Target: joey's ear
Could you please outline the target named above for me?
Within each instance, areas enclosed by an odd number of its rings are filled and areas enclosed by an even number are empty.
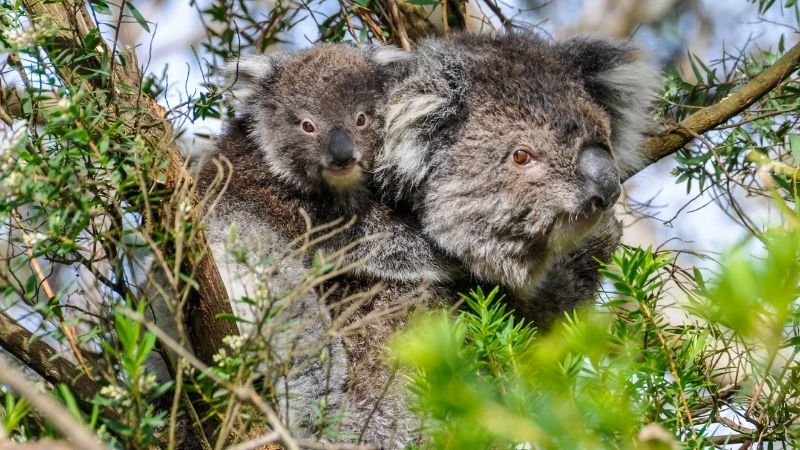
[[[376,158],[376,176],[386,192],[398,199],[403,198],[426,178],[432,161],[431,155],[440,130],[453,122],[453,118],[462,110],[464,94],[468,88],[468,83],[465,79],[463,67],[417,53],[408,64],[410,73],[390,88],[381,109],[384,143]]]
[[[269,85],[270,80],[280,76],[285,62],[290,56],[282,54],[274,55],[253,55],[243,56],[239,59],[230,61],[222,70],[226,80],[226,86],[230,87],[231,100],[235,107],[241,108],[248,104],[252,96],[258,92],[259,86]]]
[[[625,174],[631,174],[643,166],[643,157],[639,147],[648,129],[652,127],[652,117],[650,107],[655,91],[661,84],[660,70],[649,62],[643,53],[630,43],[617,40],[588,37],[570,38],[558,44],[569,59],[568,63],[579,70],[585,86],[592,99],[603,107],[610,113],[612,122],[612,148],[619,170]]]

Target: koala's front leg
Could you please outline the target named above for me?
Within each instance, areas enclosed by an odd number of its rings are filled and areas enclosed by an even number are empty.
[[[462,265],[447,256],[434,244],[424,237],[421,231],[410,218],[406,218],[384,205],[376,205],[363,213],[351,230],[338,238],[327,247],[341,247],[358,239],[367,238],[352,252],[347,255],[353,261],[364,260],[354,271],[354,275],[375,280],[394,281],[408,283],[438,283],[449,282],[460,279],[464,276]]]
[[[621,223],[612,216],[599,225],[597,229],[585,243],[555,262],[535,289],[532,295],[525,299],[513,299],[512,303],[517,313],[540,327],[547,327],[566,311],[571,311],[581,303],[594,297],[600,284],[599,270],[601,265],[600,261],[609,261],[613,252],[619,247],[622,233]]]

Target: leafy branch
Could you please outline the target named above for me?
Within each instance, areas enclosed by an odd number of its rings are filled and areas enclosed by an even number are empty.
[[[173,192],[187,191],[191,196],[193,183],[175,141],[175,132],[164,118],[164,110],[157,103],[141,92],[142,74],[131,54],[119,61],[102,38],[84,3],[50,2],[26,0],[24,6],[32,23],[60,29],[57,35],[44,46],[57,71],[68,87],[76,91],[83,90],[101,97],[106,96],[111,120],[117,119],[128,127],[128,134],[140,137],[152,148],[167,159],[168,163],[163,169],[165,188]],[[189,290],[184,313],[190,345],[203,361],[209,362],[221,346],[222,338],[229,335],[238,335],[238,329],[234,323],[217,317],[232,312],[223,283],[206,244],[202,229],[200,211],[192,209],[187,219],[192,225],[184,259],[179,260],[181,272],[195,280],[196,286]],[[175,223],[175,218],[181,216],[182,198],[163,203],[153,218],[164,230],[171,230]],[[182,242],[165,243],[164,254],[171,254]],[[180,292],[182,281],[176,277],[172,282],[174,292]],[[96,77],[98,72],[107,71],[107,77]],[[69,55],[86,55],[79,59]]]
[[[797,70],[800,64],[800,44],[796,44],[781,57],[778,61],[717,103],[700,109],[677,124],[669,125],[665,129],[649,139],[644,143],[642,149],[646,158],[651,164],[678,151],[695,138],[696,135],[705,133],[726,122],[740,113],[771,92],[793,73]]]

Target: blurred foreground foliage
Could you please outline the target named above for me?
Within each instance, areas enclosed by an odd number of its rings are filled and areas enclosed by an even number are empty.
[[[700,271],[681,273],[674,265],[674,254],[643,249],[623,248],[604,271],[613,286],[600,309],[584,309],[568,315],[548,332],[536,334],[532,326],[516,322],[493,291],[486,295],[478,289],[466,297],[468,308],[453,317],[443,312],[421,317],[395,341],[394,350],[399,362],[415,370],[409,381],[419,414],[426,419],[425,434],[434,448],[534,448],[679,448],[706,448],[718,445],[763,442],[795,448],[800,442],[800,303],[800,227],[772,229],[758,238],[763,243],[764,257],[753,259],[743,245],[729,252],[720,264],[721,272],[706,281]],[[692,301],[682,312],[692,312],[682,324],[672,323],[665,315],[666,289],[677,289],[677,280]]]

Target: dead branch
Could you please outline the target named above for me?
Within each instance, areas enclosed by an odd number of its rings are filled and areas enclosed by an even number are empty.
[[[394,31],[393,35],[396,35],[395,39],[401,48],[407,51],[411,51],[411,46],[407,32],[406,32],[404,20],[399,11],[396,0],[386,0],[388,8],[387,15],[388,22]]]
[[[429,19],[430,14],[424,7],[403,2],[384,0],[379,0],[376,5],[381,17],[381,22],[392,25],[399,21],[404,31],[404,38],[408,40],[412,44],[426,37],[441,35],[440,30]],[[403,42],[394,42],[399,45],[403,47]],[[400,36],[392,36],[397,40]]]
[[[41,339],[33,339],[33,334],[0,310],[0,345],[5,350],[34,371],[45,380],[52,384],[64,383],[69,387],[81,407],[86,411],[91,411],[92,406],[89,402],[99,390],[98,384],[81,373],[74,364],[62,357],[51,347]]]
[[[16,442],[0,443],[0,450],[72,450],[73,447],[64,442],[47,439],[43,439],[35,442]]]
[[[261,449],[265,446],[277,442],[280,438],[279,434],[275,432],[272,432],[267,434],[253,439],[227,448],[227,450],[250,450]]]

